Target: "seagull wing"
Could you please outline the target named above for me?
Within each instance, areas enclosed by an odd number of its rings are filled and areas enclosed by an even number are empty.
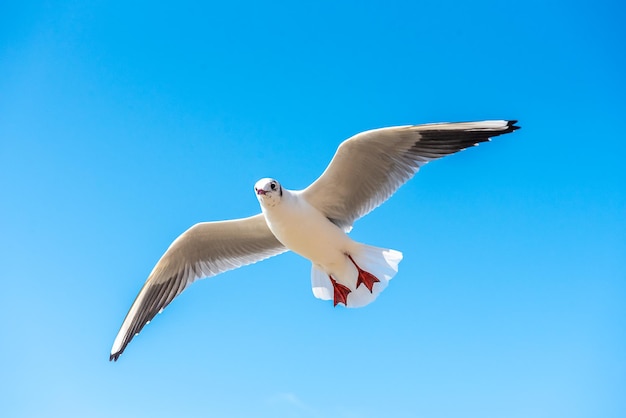
[[[512,132],[520,127],[514,125],[518,121],[495,120],[478,122],[446,123],[391,127],[362,132],[344,141],[339,147],[329,166],[319,178],[302,192],[303,197],[311,204],[320,210],[333,222],[348,232],[351,228],[353,223],[383,203],[403,184],[415,175],[420,168],[428,162],[489,140],[493,137]]]
[[[275,237],[269,229],[263,215],[259,214],[248,218],[217,222],[198,223],[187,230],[174,241],[157,263],[137,296],[124,320],[115,340],[111,351],[110,360],[117,360],[134,336],[178,295],[192,283],[198,279],[208,277],[280,254],[287,250]]]

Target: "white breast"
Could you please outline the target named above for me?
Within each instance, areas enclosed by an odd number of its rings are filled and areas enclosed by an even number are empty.
[[[338,227],[327,219],[321,212],[311,205],[296,192],[284,190],[280,204],[270,207],[261,207],[270,229],[281,243],[291,250],[310,260],[328,273],[345,268],[346,259],[345,254],[350,253],[356,244]]]

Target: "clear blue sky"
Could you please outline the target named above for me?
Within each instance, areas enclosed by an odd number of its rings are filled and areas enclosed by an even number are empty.
[[[0,225],[2,270],[0,300],[0,416],[7,417],[371,417],[479,417],[614,418],[626,416],[626,174],[625,163],[626,68],[624,6],[616,1],[407,1],[223,2],[9,1],[0,4]],[[520,119],[521,131],[428,165],[384,205],[356,224],[352,237],[369,244],[400,249],[405,255],[398,275],[373,305],[350,311],[312,297],[309,262],[290,253],[195,284],[142,331],[116,364],[108,361],[109,350],[123,318],[155,262],[177,235],[196,222],[247,216],[260,211],[251,187],[258,178],[272,175],[289,188],[303,188],[323,171],[341,140],[363,130],[392,125],[498,118]]]

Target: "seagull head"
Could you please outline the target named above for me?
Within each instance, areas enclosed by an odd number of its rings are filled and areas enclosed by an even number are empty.
[[[269,178],[264,178],[258,181],[257,181],[254,187],[255,193],[260,203],[264,207],[272,207],[279,203],[283,194],[282,186],[280,184],[277,180]]]

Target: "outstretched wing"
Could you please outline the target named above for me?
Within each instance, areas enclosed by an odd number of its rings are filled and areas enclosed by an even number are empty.
[[[372,130],[360,133],[344,141],[339,147],[329,166],[319,178],[302,192],[306,200],[321,211],[336,224],[349,231],[355,221],[368,213],[388,199],[399,187],[407,181],[427,162],[459,151],[499,135],[509,133],[519,128],[514,124],[518,121],[495,120],[491,121],[456,123],[445,123],[391,127]]]
[[[109,360],[117,360],[134,336],[178,295],[193,282],[201,278],[214,276],[220,273],[262,260],[281,253],[288,251],[274,236],[269,229],[263,215],[259,215],[241,219],[218,222],[209,222],[196,224],[186,231],[175,240],[157,263],[139,293],[125,318],[114,342]]]

